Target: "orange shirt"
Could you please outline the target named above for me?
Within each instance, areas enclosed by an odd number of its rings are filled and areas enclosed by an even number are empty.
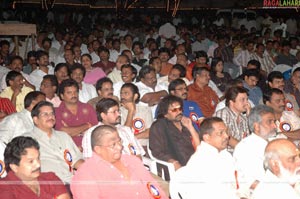
[[[211,117],[215,111],[215,109],[219,101],[217,94],[208,86],[205,86],[204,89],[202,89],[197,85],[194,83],[188,86],[188,98],[186,99],[194,101],[198,104],[201,109],[204,116],[207,117]]]

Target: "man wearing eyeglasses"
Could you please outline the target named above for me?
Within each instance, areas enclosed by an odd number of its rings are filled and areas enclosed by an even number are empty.
[[[54,110],[52,103],[46,101],[42,101],[37,104],[33,109],[31,113],[32,118],[35,126],[32,132],[27,135],[37,140],[40,146],[41,172],[54,172],[65,184],[69,184],[73,175],[73,169],[78,169],[80,165],[84,162],[81,153],[75,144],[72,139],[66,132],[59,131],[53,130],[56,120]]]
[[[85,132],[83,138],[82,144],[83,150],[83,154],[84,158],[88,158],[92,157],[92,153],[91,142],[94,142],[91,138],[91,134],[94,129],[98,126],[105,125],[109,125],[117,128],[118,133],[122,140],[123,148],[122,152],[125,154],[129,154],[138,156],[142,156],[146,153],[143,148],[135,137],[134,133],[130,127],[122,125],[120,125],[121,121],[120,110],[119,103],[111,98],[103,98],[97,103],[96,108],[98,118],[99,122],[96,126],[92,127]]]
[[[134,199],[141,198],[157,198],[166,199],[167,197],[163,191],[154,180],[145,168],[140,160],[134,156],[126,154],[123,154],[123,149],[124,145],[117,129],[111,125],[101,125],[94,129],[91,134],[91,146],[93,150],[93,155],[81,166],[72,179],[71,188],[74,198],[79,199],[98,199],[102,198],[109,199],[124,198],[128,199],[130,198]]]
[[[196,131],[193,126],[192,121],[188,118],[183,116],[182,110],[183,104],[182,99],[173,95],[169,95],[162,99],[158,106],[158,113],[157,120],[150,126],[149,145],[152,153],[155,158],[172,163],[174,164],[175,170],[186,164],[190,157],[194,152],[194,146],[196,146],[200,143],[198,135]]]

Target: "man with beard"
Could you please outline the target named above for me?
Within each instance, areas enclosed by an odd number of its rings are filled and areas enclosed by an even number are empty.
[[[31,80],[36,89],[36,90],[40,90],[40,86],[44,76],[48,74],[54,74],[54,68],[50,65],[49,64],[49,56],[47,52],[41,50],[37,52],[37,62],[38,66],[35,70],[31,72],[30,76],[30,80]]]
[[[222,119],[215,117],[207,118],[202,122],[199,134],[201,140],[201,144],[197,146],[196,152],[191,157],[186,166],[181,168],[176,172],[174,177],[170,183],[170,189],[171,193],[176,192],[180,194],[182,198],[195,199],[205,196],[205,198],[214,199],[237,199],[236,184],[233,159],[231,155],[226,149],[227,148],[229,139],[228,130]],[[176,185],[176,189],[172,190]]]
[[[247,194],[244,196],[249,196],[251,190],[254,190],[256,186],[262,179],[264,174],[263,159],[264,151],[269,139],[276,136],[276,126],[275,121],[274,110],[268,106],[262,105],[258,105],[252,109],[250,114],[248,118],[249,128],[252,133],[247,137],[243,139],[239,142],[235,148],[233,155],[235,161],[239,182],[243,182],[243,189],[241,189],[241,194]]]
[[[183,114],[184,116],[189,118],[192,120],[194,128],[197,130],[199,130],[200,125],[204,118],[203,114],[196,102],[189,100],[187,100],[187,90],[188,92],[187,86],[184,80],[182,79],[176,79],[172,81],[171,81],[168,88],[170,94],[178,97],[182,99],[183,101]]]
[[[141,105],[139,102],[140,98],[139,90],[138,90],[137,86],[131,83],[125,83],[121,88],[120,94],[121,98],[121,105],[120,109],[121,117],[121,124],[123,124],[133,129],[136,138],[143,139],[149,138],[149,129],[153,121],[152,113],[150,107]],[[147,144],[142,144],[145,145]]]
[[[8,87],[3,90],[0,94],[0,97],[6,98],[10,99],[12,103],[15,107],[17,111],[17,112],[21,112],[24,108],[24,101],[25,97],[29,92],[33,91],[32,89],[24,85],[24,79],[21,73],[16,71],[9,71],[6,77],[6,82]]]
[[[6,165],[6,169],[8,173],[7,177],[0,181],[1,198],[4,199],[32,198],[46,198],[69,199],[70,197],[64,185],[55,174],[50,172],[46,173],[41,173],[40,171],[41,167],[39,154],[39,145],[33,138],[20,136],[13,139],[7,146],[4,153],[4,160]]]
[[[176,170],[185,165],[191,156],[194,152],[194,146],[196,146],[200,143],[198,134],[193,126],[192,121],[188,118],[183,116],[182,110],[183,102],[181,98],[171,95],[169,95],[162,99],[158,106],[158,113],[157,120],[151,125],[149,137],[149,146],[151,150],[154,157],[160,160],[166,161],[172,163]]]
[[[134,155],[141,156],[145,154],[145,151],[134,136],[134,134],[131,128],[127,126],[120,125],[121,119],[119,106],[118,102],[110,98],[103,98],[98,102],[96,106],[96,110],[99,122],[96,126],[94,126],[86,131],[82,140],[83,154],[84,158],[88,158],[92,157],[92,153],[91,142],[93,142],[91,139],[91,134],[93,130],[97,127],[101,125],[108,125],[116,127],[120,137],[122,141],[123,148],[122,152],[125,154],[129,154]]]
[[[228,128],[230,133],[231,133],[231,136],[229,140],[229,146],[233,148],[234,148],[239,141],[246,137],[250,134],[248,126],[248,122],[247,115],[249,115],[250,111],[251,108],[249,103],[248,98],[247,90],[243,87],[233,86],[228,89],[225,94],[225,101],[226,107],[218,111],[213,115],[222,119]],[[246,115],[243,114],[246,113]]]
[[[73,175],[73,169],[78,169],[83,162],[81,153],[75,144],[70,136],[66,133],[61,131],[57,131],[53,129],[56,121],[53,104],[46,101],[42,101],[37,104],[33,109],[31,113],[32,118],[35,125],[32,132],[31,131],[28,135],[38,141],[40,146],[40,150],[41,168],[42,172],[54,172],[65,184],[69,184]]]
[[[79,88],[78,83],[71,79],[67,79],[62,82],[59,87],[59,94],[62,101],[58,108],[56,108],[55,117],[56,115],[57,121],[55,127],[56,130],[60,130],[65,132],[69,134],[73,139],[75,143],[78,147],[81,147],[82,137],[83,132],[93,126],[97,124],[97,118],[96,113],[92,106],[88,104],[80,102],[78,98]]]
[[[276,198],[280,198],[299,199],[299,193],[296,189],[296,184],[299,180],[300,162],[299,155],[299,151],[295,144],[288,140],[284,139],[277,139],[272,141],[267,145],[264,156],[264,163],[266,171],[263,182],[259,183],[253,193],[252,198],[255,199]]]

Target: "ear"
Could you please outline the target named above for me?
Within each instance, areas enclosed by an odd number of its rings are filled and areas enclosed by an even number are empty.
[[[205,142],[209,141],[210,137],[210,135],[209,134],[205,134],[203,135],[203,139]]]
[[[280,170],[279,163],[275,160],[270,160],[269,162],[269,166],[271,170],[275,175],[279,175],[280,174]]]
[[[99,146],[94,146],[93,150],[96,154],[100,155],[101,153],[101,147]]]
[[[34,115],[33,120],[34,124],[37,124],[38,122],[38,118],[35,116]]]
[[[175,91],[173,90],[171,90],[170,93],[172,95],[174,95]]]
[[[63,94],[61,92],[60,97],[63,101]]]
[[[260,128],[259,123],[255,122],[253,125],[254,133],[261,131],[260,130]]]
[[[10,169],[15,173],[18,171],[18,166],[15,164],[9,164]]]
[[[100,112],[100,115],[102,119],[103,120],[106,116],[106,114],[102,112],[101,114]]]

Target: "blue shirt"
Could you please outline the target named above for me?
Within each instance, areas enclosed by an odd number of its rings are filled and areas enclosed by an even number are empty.
[[[262,92],[260,88],[256,86],[254,88],[250,88],[245,82],[243,84],[244,88],[248,89],[248,98],[252,101],[255,106],[259,104],[259,103],[262,98]]]

